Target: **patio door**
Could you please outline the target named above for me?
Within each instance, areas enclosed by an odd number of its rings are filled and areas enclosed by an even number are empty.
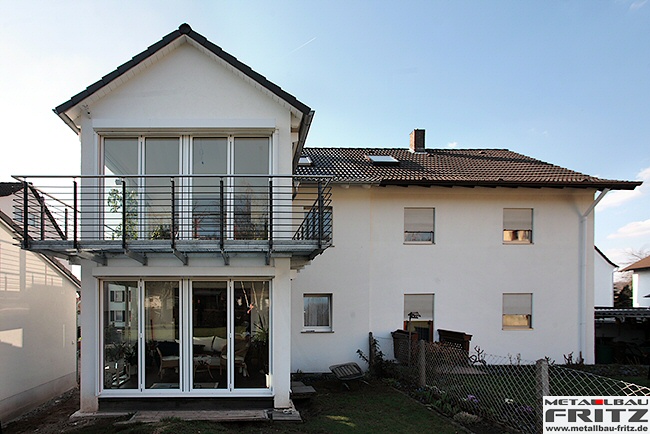
[[[214,396],[236,394],[250,396],[251,391],[270,391],[270,282],[265,280],[247,280],[172,279],[168,280],[140,279],[136,280],[112,280],[102,282],[103,333],[102,356],[102,392],[104,396],[171,395],[189,395]]]

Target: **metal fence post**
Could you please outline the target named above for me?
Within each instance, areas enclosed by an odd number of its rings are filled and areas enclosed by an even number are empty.
[[[426,386],[426,342],[420,339],[418,347],[418,365],[419,381],[418,383],[420,387]]]
[[[536,420],[536,430],[541,433],[543,430],[543,396],[550,396],[549,375],[549,365],[547,359],[540,359],[536,361],[535,371],[536,389]]]
[[[369,332],[369,363],[369,367],[372,372],[375,363],[376,353],[376,346],[375,346],[373,341],[374,341],[373,333]]]

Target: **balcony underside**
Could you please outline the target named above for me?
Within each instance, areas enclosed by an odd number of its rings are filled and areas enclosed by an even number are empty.
[[[188,265],[192,257],[201,257],[212,256],[221,258],[227,266],[231,257],[242,256],[258,256],[265,259],[268,265],[272,257],[290,257],[292,261],[292,268],[299,269],[331,245],[311,240],[277,240],[270,248],[268,240],[225,240],[222,246],[219,240],[177,240],[173,247],[168,240],[136,240],[129,242],[125,248],[120,240],[112,240],[78,241],[76,247],[74,242],[69,240],[31,240],[28,249],[32,251],[57,257],[67,259],[74,263],[78,263],[82,259],[92,260],[102,265],[107,265],[109,259],[115,258],[128,257],[144,265],[148,265],[148,257],[175,257],[184,265]]]

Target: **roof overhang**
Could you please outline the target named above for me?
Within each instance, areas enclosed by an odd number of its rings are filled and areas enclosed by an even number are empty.
[[[178,29],[165,36],[159,41],[135,56],[130,60],[74,96],[69,100],[52,109],[75,133],[80,134],[80,127],[73,120],[83,114],[84,107],[97,100],[133,75],[156,61],[159,56],[163,55],[181,45],[188,43],[223,64],[236,74],[261,90],[279,103],[287,107],[293,115],[299,119],[300,123],[298,145],[296,149],[298,155],[304,145],[314,112],[306,105],[231,55],[196,32],[187,24],[182,24]]]

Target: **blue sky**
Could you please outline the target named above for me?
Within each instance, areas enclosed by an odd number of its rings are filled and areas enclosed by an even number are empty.
[[[4,156],[0,161],[0,180],[9,181],[12,174],[75,174],[79,172],[78,139],[50,110],[186,22],[200,33],[317,111],[307,146],[406,147],[411,129],[426,128],[428,147],[505,148],[589,174],[607,178],[650,181],[650,0],[516,1],[232,1],[138,1],[0,1],[0,124],[4,133]],[[596,244],[615,261],[623,264],[626,249],[650,249],[650,187],[645,185],[633,192],[611,192],[597,208]]]

